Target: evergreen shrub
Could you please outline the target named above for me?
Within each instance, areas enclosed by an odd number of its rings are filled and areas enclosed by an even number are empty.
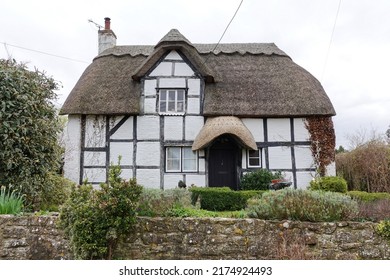
[[[263,219],[273,219],[282,220],[287,219],[292,220],[309,221],[313,222],[346,220],[357,215],[358,209],[357,201],[352,200],[349,196],[338,193],[330,192],[303,190],[296,190],[284,189],[277,191],[272,191],[264,193],[261,198],[249,199],[247,209],[249,217]]]
[[[276,179],[281,179],[282,177],[280,172],[277,172],[274,174],[270,171],[266,169],[260,169],[255,171],[254,171],[244,174],[241,180],[240,186],[242,190],[268,190],[271,183],[271,180]]]
[[[309,189],[312,190],[318,190],[334,192],[345,193],[347,192],[347,184],[346,180],[340,177],[336,176],[324,176],[326,177],[321,177],[314,180],[310,182],[310,186]]]
[[[351,197],[360,201],[367,202],[378,201],[376,200],[386,199],[390,200],[390,193],[380,192],[382,193],[372,193],[361,191],[348,191],[347,194],[348,195]]]
[[[234,191],[227,187],[194,187],[189,190],[192,192],[192,203],[195,205],[198,199],[200,200],[200,208],[211,211],[233,211],[240,210],[245,208],[247,204],[247,200],[252,197],[261,195],[265,191],[258,191],[254,190],[248,191]]]

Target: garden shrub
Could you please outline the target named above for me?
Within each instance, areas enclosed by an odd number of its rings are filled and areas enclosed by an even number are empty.
[[[191,205],[190,198],[190,192],[186,189],[177,188],[168,190],[153,189],[149,189],[145,188],[142,192],[140,197],[138,209],[137,208],[138,215],[143,216],[155,217],[156,216],[164,216],[169,215],[168,212],[170,212],[172,208],[177,207],[185,207]]]
[[[58,212],[61,205],[65,203],[65,202],[69,197],[72,187],[75,183],[68,179],[58,174],[53,173],[49,173],[46,187],[43,191],[42,196],[42,200],[40,204],[40,211],[51,211]]]
[[[5,186],[1,186],[0,191],[0,214],[20,214],[23,208],[23,196],[17,193],[15,190],[11,191],[11,189],[6,189]]]
[[[384,193],[386,192],[378,193],[370,193],[362,191],[350,191],[346,193],[351,197],[360,201],[367,202],[375,201],[377,200],[386,199],[390,200],[390,193]]]
[[[284,189],[284,190],[265,192],[261,198],[248,199],[248,217],[263,219],[274,219],[281,220],[285,219],[316,222],[325,221],[336,221],[349,219],[350,217],[355,216],[358,210],[357,202],[353,200],[348,196],[339,193],[318,191]]]
[[[347,192],[347,182],[343,178],[336,176],[324,176],[326,177],[321,177],[314,180],[310,182],[310,185],[309,189],[312,190],[318,190],[334,192],[345,193]]]
[[[242,190],[268,190],[272,179],[281,179],[282,177],[280,172],[278,172],[274,174],[270,171],[266,169],[260,169],[255,171],[254,171],[244,174],[241,180],[240,186]]]
[[[189,189],[192,193],[192,202],[194,205],[199,198],[200,202],[200,208],[203,209],[213,211],[234,211],[243,209],[246,207],[247,201],[251,197],[260,195],[265,191],[234,191],[227,187],[210,187],[212,188],[206,187],[203,188],[199,187]]]
[[[386,238],[390,241],[390,220],[383,220],[377,225],[376,230],[378,234]]]
[[[73,187],[69,199],[62,208],[60,215],[60,224],[69,238],[72,248],[75,257],[79,259],[111,259],[115,248],[119,239],[123,236],[129,233],[136,222],[136,210],[138,206],[138,201],[143,188],[133,179],[126,181],[120,178],[121,171],[119,165],[110,167],[109,176],[109,184],[101,184],[101,189],[96,190],[90,185],[85,184],[77,187]]]
[[[60,165],[61,151],[57,137],[61,127],[53,100],[57,97],[55,90],[58,89],[58,84],[54,79],[37,70],[30,72],[24,64],[19,64],[15,61],[0,59],[0,176],[0,184],[7,187],[14,186],[18,192],[24,195],[25,207],[35,210],[40,207],[36,205],[42,200],[41,196],[47,185],[47,173],[57,171]]]

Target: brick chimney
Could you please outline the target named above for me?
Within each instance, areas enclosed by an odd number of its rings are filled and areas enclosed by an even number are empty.
[[[111,30],[110,25],[110,18],[106,17],[105,19],[104,17],[105,23],[104,30],[99,30],[98,33],[98,54],[100,54],[105,50],[112,47],[116,46],[116,40],[117,38],[114,32]]]

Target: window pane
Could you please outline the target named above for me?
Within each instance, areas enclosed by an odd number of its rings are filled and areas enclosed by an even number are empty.
[[[166,112],[166,103],[167,95],[166,90],[161,90],[160,93],[160,112]]]
[[[160,95],[160,100],[166,100],[166,90],[161,90]]]
[[[169,171],[180,171],[180,148],[178,147],[170,147],[166,149],[167,160],[166,161],[166,170]]]
[[[260,167],[261,165],[261,151],[259,150],[255,151],[253,150],[249,150],[248,153],[248,161],[249,167]]]
[[[175,97],[176,93],[175,95],[176,92],[172,90],[170,90],[169,93],[169,101],[175,101]]]
[[[184,112],[184,102],[178,102],[177,105],[177,112]]]
[[[178,90],[177,93],[177,100],[179,101],[183,101],[184,99],[184,90]]]
[[[258,157],[257,159],[255,158],[249,158],[249,165],[252,166],[260,166],[260,163]]]
[[[168,104],[168,111],[171,112],[175,112],[176,111],[175,108],[175,102],[173,101],[169,101]]]
[[[259,155],[259,150],[249,150],[249,155],[250,159],[252,157],[257,157],[258,159]]]
[[[183,171],[196,171],[197,169],[197,153],[190,148],[183,148]]]

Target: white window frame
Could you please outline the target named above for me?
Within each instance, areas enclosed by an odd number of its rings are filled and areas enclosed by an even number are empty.
[[[184,115],[186,110],[186,89],[182,88],[160,88],[162,89],[158,89],[158,94],[159,98],[158,103],[158,112],[163,115],[173,115],[171,114],[178,115]],[[169,93],[173,91],[175,94],[175,98],[174,103],[175,101],[175,106],[174,110],[169,111]],[[179,101],[178,99],[179,91],[183,91],[183,100],[179,100],[183,102],[182,107],[183,105],[183,107],[182,111],[178,111],[178,105]],[[165,103],[165,111],[161,111],[162,94],[163,91],[165,91],[165,98],[166,96]]]
[[[262,168],[262,150],[260,148],[256,151],[256,150],[247,150],[247,164],[248,168]],[[259,161],[259,165],[251,165],[250,163],[250,159],[258,159]],[[251,151],[253,151],[258,152],[258,156],[256,157],[251,157],[250,154]]]
[[[182,146],[184,147],[178,146],[167,146],[169,147],[165,147],[165,172],[168,173],[193,173],[198,172],[198,153],[197,151],[193,152],[195,153],[195,169],[191,170],[185,170],[184,167],[184,163],[185,159],[184,158],[184,154],[183,149],[191,149],[191,147]],[[168,167],[168,159],[169,161],[168,154],[168,150],[170,149],[179,149],[179,169],[175,169],[169,170]]]

